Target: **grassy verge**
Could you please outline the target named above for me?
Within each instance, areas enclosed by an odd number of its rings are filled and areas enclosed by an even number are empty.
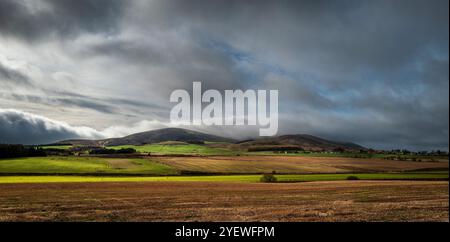
[[[0,176],[0,183],[41,183],[64,182],[165,182],[163,181],[172,182],[249,182],[254,183],[260,181],[261,175],[229,175],[225,176],[169,176],[147,177],[115,177],[81,176]],[[440,173],[387,173],[365,174],[318,174],[296,175],[276,175],[278,182],[300,182],[323,181],[331,181],[346,180],[350,176],[355,176],[360,180],[448,180],[449,176],[448,173],[442,172]]]

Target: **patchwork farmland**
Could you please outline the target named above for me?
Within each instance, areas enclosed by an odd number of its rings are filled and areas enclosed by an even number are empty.
[[[151,131],[122,138],[103,140],[82,140],[66,141],[37,148],[6,146],[37,155],[44,153],[43,157],[20,157],[0,159],[0,221],[448,221],[448,191],[449,169],[448,155],[395,152],[373,153],[355,144],[333,142],[306,135],[297,135],[253,141],[232,143],[220,138],[177,129],[169,129],[160,131]],[[313,151],[303,150],[298,145],[310,142],[308,147],[315,147]],[[205,136],[214,140],[210,141],[194,140]]]
[[[448,221],[448,162],[443,161],[429,162],[419,162],[331,157],[279,156],[227,156],[168,157],[164,156],[135,158],[85,157],[33,157],[0,160],[0,221]],[[260,183],[261,174],[274,172],[278,183]],[[356,177],[356,181],[348,180],[349,176]]]

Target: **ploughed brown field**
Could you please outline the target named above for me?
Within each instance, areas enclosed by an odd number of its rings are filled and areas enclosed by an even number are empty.
[[[425,169],[448,169],[449,165],[448,160],[431,162],[421,162],[403,161],[380,159],[369,159],[336,157],[314,157],[292,156],[212,156],[208,157],[164,157],[154,158],[158,161],[182,171],[206,173],[238,173],[247,174],[256,173],[258,174],[271,172],[274,170],[278,173],[297,173],[301,174],[306,173],[341,173],[364,172],[392,172],[409,171]]]
[[[25,184],[0,184],[0,221],[449,221],[449,183],[445,181],[335,181],[331,182],[282,183],[271,184],[265,183],[248,183],[164,182],[76,183]]]

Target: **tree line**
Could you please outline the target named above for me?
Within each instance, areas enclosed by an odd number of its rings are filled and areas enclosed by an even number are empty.
[[[6,158],[27,157],[35,157],[46,156],[46,153],[42,148],[33,146],[26,146],[18,144],[17,145],[9,144],[0,144],[0,158]]]

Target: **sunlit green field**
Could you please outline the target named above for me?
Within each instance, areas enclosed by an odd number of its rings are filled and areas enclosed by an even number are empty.
[[[113,149],[132,148],[136,150],[141,153],[145,153],[168,154],[184,154],[189,155],[193,154],[206,155],[232,155],[237,154],[237,152],[222,148],[216,148],[203,145],[191,144],[172,145],[152,144],[147,145],[139,146],[130,145],[118,146],[112,146],[107,148]]]
[[[11,174],[15,173],[26,174],[116,174],[120,173],[129,174],[138,174],[165,175],[176,174],[175,170],[168,166],[145,159],[122,159],[108,158],[86,157],[31,157],[27,158],[0,159],[0,174]]]
[[[261,175],[230,175],[226,176],[166,176],[144,177],[109,177],[87,176],[0,176],[0,183],[42,183],[65,182],[161,182],[165,181],[169,182],[240,182],[253,183],[260,182]],[[350,176],[355,176],[360,180],[444,180],[449,178],[448,172],[435,172],[433,173],[400,173],[366,174],[322,174],[300,175],[275,175],[278,182],[300,182],[323,181],[330,181],[345,180]]]

